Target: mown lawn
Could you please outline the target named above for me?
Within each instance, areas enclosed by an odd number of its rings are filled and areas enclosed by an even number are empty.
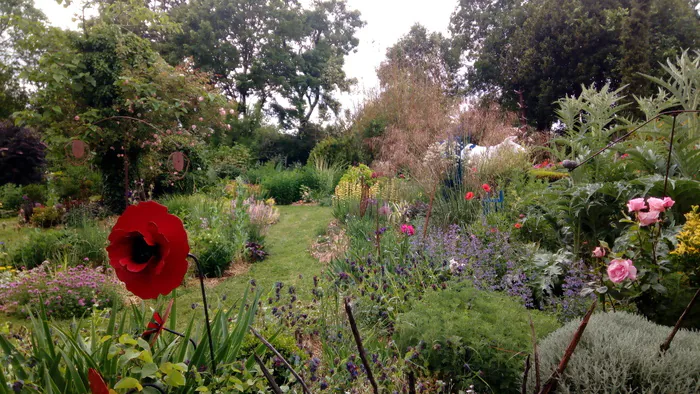
[[[224,307],[233,305],[250,286],[250,281],[254,279],[258,288],[266,292],[272,292],[276,282],[283,282],[285,293],[290,285],[298,288],[313,285],[313,277],[321,272],[323,265],[310,255],[309,249],[321,229],[326,227],[333,217],[330,207],[310,206],[280,206],[280,221],[271,227],[265,239],[266,250],[270,254],[264,261],[253,264],[247,273],[229,278],[212,288],[206,288],[210,307],[214,308],[225,295]],[[198,284],[190,283],[189,287],[178,289],[177,305],[178,313],[178,327],[187,323],[193,312],[202,313],[202,302]],[[196,311],[191,308],[192,304],[198,304]]]

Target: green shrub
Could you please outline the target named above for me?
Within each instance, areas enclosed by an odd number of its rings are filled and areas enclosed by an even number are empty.
[[[409,357],[420,358],[429,369],[437,373],[443,381],[453,380],[462,388],[473,384],[478,392],[490,390],[499,393],[519,392],[524,364],[524,356],[532,347],[528,316],[531,312],[538,336],[543,337],[557,328],[556,318],[537,311],[528,312],[519,301],[499,293],[478,290],[465,284],[460,284],[443,291],[427,293],[422,300],[415,303],[410,311],[398,315],[394,339],[400,348],[412,352]]]
[[[659,347],[671,331],[671,327],[657,325],[638,315],[622,312],[615,313],[600,313],[593,315],[567,367],[559,381],[557,393],[700,393],[700,333],[696,331],[679,330],[674,339],[669,350],[664,354],[660,354]],[[546,338],[540,345],[540,355],[542,376],[546,378],[559,362],[574,333],[581,321],[570,322]],[[534,387],[534,375],[531,370],[529,387]]]
[[[284,205],[299,201],[302,193],[301,188],[302,185],[314,190],[318,188],[318,181],[313,171],[306,169],[293,169],[287,170],[279,171],[270,176],[263,179],[261,183],[268,193],[269,197],[273,198],[279,204]]]
[[[30,234],[28,239],[10,251],[10,258],[13,265],[17,268],[22,268],[31,269],[38,266],[46,260],[51,260],[56,258],[70,247],[69,240],[69,233],[62,230],[36,230]]]
[[[93,170],[88,166],[77,166],[67,165],[62,171],[58,171],[51,174],[49,181],[53,193],[57,195],[60,201],[75,200],[83,200],[87,199],[91,196],[100,195],[102,191],[102,179],[99,172]]]
[[[242,145],[235,145],[233,146],[220,146],[210,157],[210,170],[214,172],[215,176],[219,178],[223,178],[234,179],[244,173],[250,166],[253,160],[252,154],[248,148]]]
[[[55,206],[46,206],[42,207],[38,207],[34,208],[33,212],[30,219],[31,224],[35,226],[45,228],[49,228],[57,225],[61,223],[63,219],[64,210]]]
[[[44,204],[48,201],[47,193],[48,193],[46,185],[40,184],[31,184],[25,185],[22,189],[23,195],[27,196],[30,202]]]
[[[0,203],[2,203],[2,210],[7,210],[16,213],[20,208],[24,202],[22,188],[19,186],[12,184],[6,184],[0,187]]]
[[[234,260],[242,256],[248,236],[247,230],[249,222],[245,207],[240,200],[233,204],[224,199],[215,199],[199,194],[187,196],[170,196],[160,201],[168,208],[169,212],[182,219],[191,241],[191,252],[199,257],[205,276],[221,276]]]

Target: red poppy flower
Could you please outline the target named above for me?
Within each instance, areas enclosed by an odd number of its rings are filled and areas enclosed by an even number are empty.
[[[186,259],[189,252],[187,235],[182,222],[179,218],[167,212],[167,208],[155,202],[149,201],[127,207],[125,211],[118,219],[109,236],[110,245],[107,247],[110,263],[119,279],[125,283],[127,289],[142,299],[153,299],[161,295],[166,295],[181,284],[188,267]]]
[[[466,201],[467,200],[471,200],[474,196],[474,193],[472,192],[467,192],[465,196]]]
[[[154,312],[152,319],[147,326],[147,330],[143,332],[142,337],[148,340],[150,337],[150,343],[154,344],[158,337],[165,327],[165,323],[166,323],[173,304],[172,298],[162,317],[158,312]]]
[[[116,392],[109,388],[98,371],[92,368],[90,368],[88,372],[88,378],[89,382],[90,390],[92,394],[116,394]]]
[[[487,184],[484,184],[483,183],[482,188],[486,193],[490,193],[492,191],[491,186]]]
[[[515,223],[514,227],[517,229],[520,229],[522,226],[522,224],[520,223]]]

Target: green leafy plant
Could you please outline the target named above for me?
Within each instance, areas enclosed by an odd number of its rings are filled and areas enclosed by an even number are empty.
[[[443,380],[451,379],[459,382],[459,386],[466,388],[473,384],[477,391],[492,390],[496,392],[519,392],[525,355],[532,347],[527,310],[511,298],[501,294],[477,290],[468,285],[461,285],[439,292],[427,292],[422,300],[415,303],[411,310],[398,316],[394,338],[398,346],[407,352],[406,357],[415,363],[439,374]],[[539,337],[544,337],[558,327],[556,319],[543,313],[532,311],[532,317]]]
[[[251,355],[240,352],[245,338],[256,312],[259,293],[250,299],[245,294],[238,306],[234,304],[226,308],[222,304],[215,307],[211,318],[212,340],[215,345],[215,356],[218,367],[214,375],[210,369],[209,351],[205,326],[201,321],[197,322],[199,314],[193,314],[189,321],[178,324],[178,304],[174,304],[166,324],[170,327],[185,326],[182,337],[164,331],[155,342],[150,343],[140,337],[153,313],[143,304],[103,311],[93,308],[90,318],[76,321],[69,327],[51,323],[42,307],[30,316],[30,337],[20,340],[0,335],[0,350],[2,354],[0,388],[6,390],[12,384],[20,384],[24,392],[33,393],[47,392],[77,394],[89,393],[88,370],[92,367],[101,374],[108,386],[122,393],[135,389],[151,392],[159,392],[147,386],[154,385],[165,391],[173,393],[255,391],[264,390],[266,384]]]
[[[63,219],[64,209],[56,206],[43,206],[34,208],[32,215],[30,219],[31,224],[35,226],[45,228],[49,228],[57,225],[62,223]]]

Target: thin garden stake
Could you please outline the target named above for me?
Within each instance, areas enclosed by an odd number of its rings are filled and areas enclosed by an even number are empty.
[[[531,331],[531,337],[533,348],[533,352],[535,371],[535,393],[539,392],[541,384],[540,374],[539,353],[539,349],[538,349],[536,333],[534,323],[532,319],[531,315],[528,311],[529,316],[529,320]],[[527,365],[529,366],[529,355],[528,357],[528,361]]]
[[[530,368],[530,355],[528,354],[525,361],[525,366],[521,388],[521,394],[527,394],[527,381]]]
[[[368,361],[366,353],[362,343],[361,337],[358,329],[353,315],[349,297],[345,299],[345,308],[348,318],[353,334],[358,350],[360,357],[364,366],[369,380],[375,394],[378,394],[379,392],[378,386],[374,378],[369,361]]]
[[[198,259],[194,254],[188,254],[188,257],[192,258],[195,262],[197,266],[197,270],[199,275],[201,291],[202,295],[207,333],[210,351],[210,354],[212,366],[212,374],[216,373],[216,363],[214,351],[213,341],[211,331],[211,326],[209,318],[208,307],[204,283],[204,272]]]
[[[257,354],[254,354],[254,358],[256,362],[260,367],[264,375],[268,381],[273,392],[277,394],[283,394],[283,392],[279,386],[278,386],[273,377],[262,361],[258,356]]]
[[[302,386],[304,393],[311,394],[310,390],[304,381],[299,375],[292,367],[289,363],[274,346],[253,328],[251,326],[250,330],[262,343],[278,357]]]
[[[666,171],[665,175],[664,182],[663,196],[667,196],[667,187],[671,161],[676,124],[678,113],[674,113],[673,116],[673,120],[671,134],[670,139],[668,156],[666,166]]]
[[[564,355],[556,369],[547,381],[539,394],[548,394],[556,388],[559,379],[562,375],[566,368],[570,359],[574,352],[578,344],[592,314],[598,302],[594,301],[579,326],[567,348]]]
[[[410,370],[407,374],[408,378],[409,392],[409,394],[416,394],[416,390],[415,386],[416,386],[414,373],[411,371]]]
[[[689,312],[694,305],[700,294],[700,289],[698,289],[689,303],[679,318],[672,331],[669,335],[664,343],[660,347],[661,352],[665,352],[669,349],[670,345],[681,325],[685,317]]]

